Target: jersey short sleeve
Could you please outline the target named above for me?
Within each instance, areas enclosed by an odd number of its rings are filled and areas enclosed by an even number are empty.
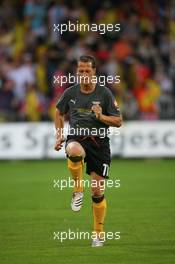
[[[115,116],[119,116],[121,115],[120,110],[115,98],[109,89],[106,93],[106,97],[105,99],[106,105],[106,109],[107,115]]]
[[[68,89],[67,88],[59,99],[56,105],[56,108],[60,110],[60,112],[62,115],[66,114],[69,110],[69,103],[68,105],[70,98],[70,90]]]

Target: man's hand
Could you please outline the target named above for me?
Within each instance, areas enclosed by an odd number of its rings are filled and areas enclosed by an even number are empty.
[[[65,141],[64,138],[58,137],[57,136],[55,146],[55,150],[58,151],[63,147],[63,142]]]
[[[56,137],[55,150],[58,151],[62,148],[63,144],[64,140],[65,142],[63,134],[63,129],[57,128],[56,131],[55,135]]]
[[[92,106],[91,110],[94,112],[97,119],[100,119],[102,115],[102,109],[100,105],[98,104],[96,104]]]

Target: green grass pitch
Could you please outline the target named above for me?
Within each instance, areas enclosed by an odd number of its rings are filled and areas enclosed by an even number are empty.
[[[120,240],[108,240],[103,248],[91,248],[91,240],[67,240],[62,243],[56,239],[54,240],[53,232],[72,230],[77,231],[91,231],[92,225],[92,214],[90,192],[88,188],[85,191],[85,196],[83,208],[79,213],[72,212],[70,208],[71,189],[65,189],[61,191],[54,187],[53,181],[58,178],[63,179],[68,178],[69,174],[66,165],[66,161],[38,161],[0,162],[0,264],[29,264],[80,263],[91,264],[102,263],[135,264],[171,264],[175,263],[175,160],[120,160],[114,159],[111,166],[110,175],[110,179],[120,179],[121,187],[117,188],[107,189],[106,194],[108,205],[108,209],[105,227],[106,231],[116,232],[117,231],[121,232],[121,236]],[[89,175],[84,177],[88,179]]]

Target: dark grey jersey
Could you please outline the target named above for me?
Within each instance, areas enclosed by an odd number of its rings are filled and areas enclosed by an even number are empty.
[[[97,84],[95,89],[92,93],[86,94],[81,92],[79,83],[65,90],[58,102],[56,106],[60,111],[62,115],[69,113],[70,119],[69,123],[71,128],[75,130],[77,135],[87,136],[92,135],[98,135],[99,133],[95,134],[95,130],[96,131],[100,129],[104,129],[108,131],[109,126],[105,124],[98,120],[94,114],[91,109],[94,104],[99,104],[102,108],[102,114],[109,116],[120,116],[120,111],[115,99],[110,90],[104,86]],[[80,132],[81,129],[81,134]]]

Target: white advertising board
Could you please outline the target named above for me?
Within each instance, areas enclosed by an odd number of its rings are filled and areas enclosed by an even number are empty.
[[[120,130],[120,135],[110,135],[111,143],[111,152],[112,156],[119,156],[127,158],[134,157],[140,158],[145,157],[175,157],[175,122],[171,121],[159,122],[146,122],[141,121],[137,122],[126,122]],[[0,160],[9,159],[25,159],[64,158],[65,154],[64,147],[61,151],[57,152],[54,149],[55,138],[54,135],[54,127],[53,123],[47,122],[41,123],[16,123],[0,124]]]

